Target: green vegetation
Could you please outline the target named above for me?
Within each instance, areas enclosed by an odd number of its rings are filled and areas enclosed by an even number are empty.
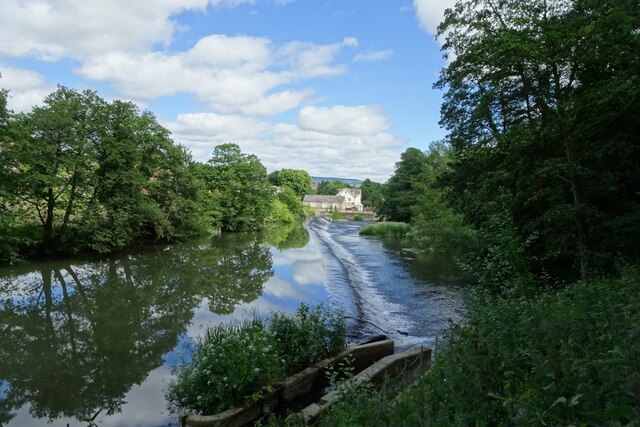
[[[637,267],[640,256],[640,178],[639,111],[631,107],[640,102],[640,12],[637,1],[598,2],[590,0],[559,0],[509,1],[458,0],[438,29],[450,59],[435,87],[445,90],[441,124],[449,131],[444,143],[434,143],[426,152],[411,148],[403,153],[394,174],[384,186],[378,212],[388,220],[407,222],[404,242],[428,252],[452,254],[476,282],[464,325],[454,325],[444,347],[439,349],[433,368],[404,393],[354,392],[319,425],[636,425],[640,423],[640,317],[640,278]]]
[[[384,238],[402,238],[406,236],[411,229],[410,225],[400,222],[380,222],[376,223],[371,223],[364,226],[359,232],[360,235],[383,237]]]
[[[276,313],[266,320],[256,317],[236,325],[223,324],[210,328],[194,349],[191,360],[177,372],[177,377],[169,386],[167,397],[173,406],[180,409],[205,414],[213,414],[233,407],[245,401],[258,398],[285,377],[344,349],[346,329],[342,313],[322,306],[310,306],[302,304],[292,316]]]
[[[352,186],[348,184],[337,180],[332,181],[321,181],[318,185],[316,192],[316,194],[321,195],[336,195],[341,189],[348,188],[352,188]]]
[[[229,231],[255,230],[271,223],[290,223],[305,217],[300,198],[287,186],[276,198],[264,167],[256,156],[243,153],[235,143],[215,146],[211,159],[205,164],[194,162],[186,149],[173,143],[168,130],[159,125],[152,113],[140,111],[133,103],[118,101],[107,102],[89,90],[79,92],[62,86],[45,98],[42,105],[25,114],[14,114],[6,109],[8,92],[0,89],[0,236],[0,263],[12,263],[31,256],[90,251],[106,253],[137,244],[175,241],[216,230]],[[282,170],[282,179],[296,190],[294,183],[305,182],[310,187],[310,179],[305,171]]]
[[[364,219],[361,215],[357,214],[353,216],[353,221],[357,221],[359,222],[364,220]]]
[[[304,170],[282,169],[281,170],[272,172],[268,176],[269,181],[272,185],[285,188],[285,187],[291,189],[299,199],[302,199],[305,194],[312,194],[312,180],[308,173]]]
[[[640,375],[638,364],[640,357],[640,294],[637,287],[639,276],[635,274],[618,280],[603,280],[588,284],[578,283],[560,291],[538,292],[527,297],[498,298],[487,295],[477,295],[468,312],[468,326],[455,326],[445,347],[438,349],[436,361],[429,372],[400,394],[391,385],[377,393],[370,390],[354,391],[322,418],[318,425],[335,426],[363,425],[372,426],[402,425],[411,426],[429,425],[440,426],[463,425],[635,425],[640,419],[639,401]]]
[[[90,91],[79,92],[60,86],[56,91],[46,97],[42,106],[35,107],[30,113],[15,115],[3,112],[0,135],[2,159],[0,188],[1,221],[4,241],[0,261],[13,261],[21,256],[31,256],[35,251],[47,253],[85,249],[107,252],[140,242],[168,241],[200,233],[207,228],[200,216],[200,185],[190,171],[191,158],[183,148],[173,144],[166,129],[162,128],[150,113],[139,111],[135,105],[120,101],[107,102]]]
[[[332,210],[329,215],[333,220],[342,220],[344,219],[344,215],[339,211],[336,209],[334,210]]]
[[[362,202],[364,206],[379,209],[379,208],[383,202],[383,184],[372,181],[367,178],[362,183],[360,187],[362,191]]]

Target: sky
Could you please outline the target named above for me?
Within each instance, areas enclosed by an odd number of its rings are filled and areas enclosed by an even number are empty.
[[[244,152],[257,155],[269,172],[283,168],[304,169],[312,175],[387,181],[403,151],[412,146],[426,151],[430,143],[446,136],[438,124],[442,93],[432,87],[444,65],[440,41],[435,38],[436,27],[454,0],[0,0],[0,87],[10,90],[9,107],[16,112],[28,112],[59,84],[79,90],[91,89],[107,100],[120,99],[135,102],[142,109],[153,112],[161,124],[170,130],[174,141],[187,147],[196,161],[208,161],[215,146],[227,142],[237,143]]]

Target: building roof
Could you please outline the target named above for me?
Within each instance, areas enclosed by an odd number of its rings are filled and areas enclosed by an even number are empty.
[[[362,190],[358,188],[344,188],[340,190],[339,193],[346,192],[350,193],[353,197],[361,196],[362,192]]]
[[[303,201],[304,202],[323,203],[321,202],[328,203],[343,203],[345,199],[343,196],[336,196],[316,195],[305,195]]]

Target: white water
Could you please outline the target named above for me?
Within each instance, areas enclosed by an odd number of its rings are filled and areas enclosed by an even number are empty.
[[[333,222],[324,218],[318,218],[309,222],[308,229],[320,245],[327,274],[326,286],[331,304],[342,306],[351,320],[349,329],[356,337],[384,333],[396,341],[396,348],[401,349],[417,345],[433,347],[449,326],[449,320],[456,322],[461,321],[464,304],[459,288],[447,284],[425,282],[411,273],[410,265],[399,250],[386,249],[379,239],[359,236],[358,232],[363,224],[352,222]]]

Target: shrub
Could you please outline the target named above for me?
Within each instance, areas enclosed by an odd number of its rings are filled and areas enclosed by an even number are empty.
[[[477,294],[470,307],[465,325],[453,327],[446,347],[438,350],[436,361],[432,368],[413,385],[402,393],[354,393],[349,404],[336,405],[317,425],[366,425],[371,426],[396,425],[398,420],[407,426],[495,425],[639,425],[640,421],[640,298],[638,279],[629,277],[618,280],[605,280],[594,283],[578,283],[560,291],[540,292],[529,297],[507,298]]]
[[[289,316],[281,313],[274,313],[269,322],[270,331],[274,334],[276,341],[276,347],[279,353],[285,356],[285,369],[287,373],[293,373],[321,360],[328,355],[337,353],[344,348],[346,329],[342,313],[325,309],[322,305],[310,306],[302,303],[293,316]]]
[[[334,220],[340,220],[344,219],[344,217],[342,213],[337,210],[333,210],[332,212],[331,210],[330,217]]]
[[[344,348],[346,329],[342,312],[326,309],[323,305],[313,306],[302,304],[291,317],[280,313],[274,313],[270,319],[265,320],[255,317],[236,325],[221,324],[207,330],[205,336],[198,341],[193,350],[191,360],[182,366],[169,386],[166,394],[171,406],[179,410],[205,414],[212,414],[231,408],[244,401],[257,399],[279,381],[311,364],[336,353]]]
[[[296,218],[285,203],[280,200],[276,198],[271,203],[271,210],[266,222],[275,223],[283,223],[285,224],[294,222]]]
[[[359,222],[364,220],[364,219],[361,215],[357,214],[355,215],[354,215],[353,219],[354,221],[358,221]]]
[[[399,238],[404,237],[411,229],[409,224],[398,222],[381,222],[377,223],[373,223],[365,225],[358,234],[362,235],[382,237]]]

